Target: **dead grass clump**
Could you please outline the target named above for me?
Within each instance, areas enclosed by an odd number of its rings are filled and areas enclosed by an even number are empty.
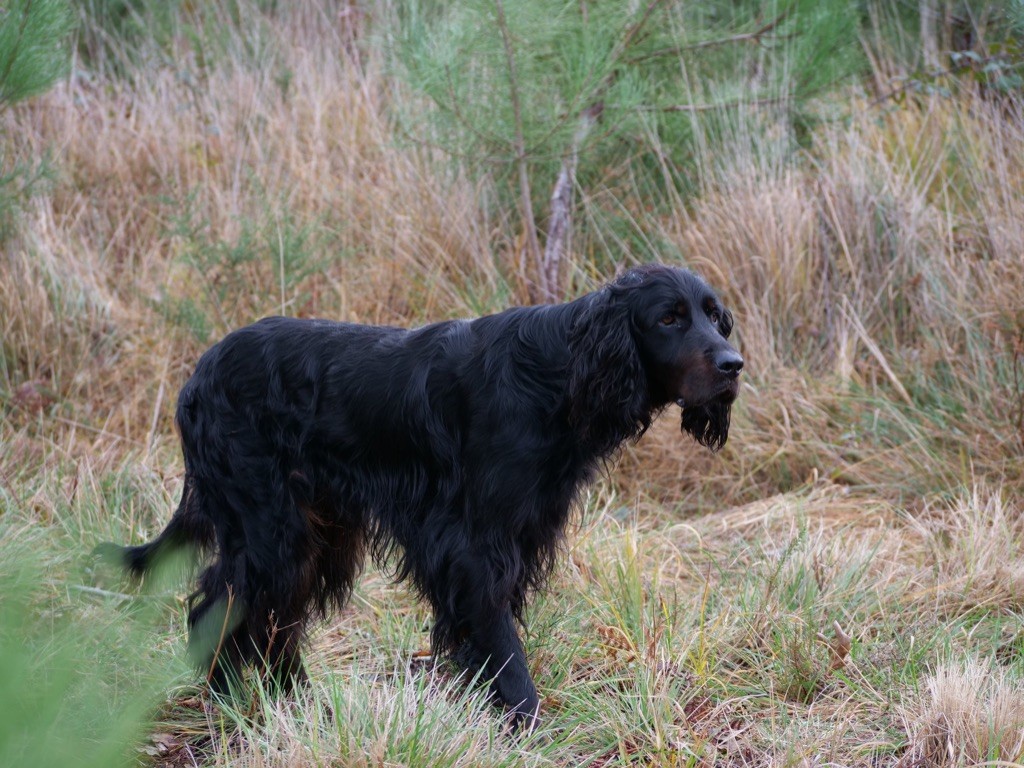
[[[504,766],[545,764],[544,760],[505,737],[501,719],[490,716],[490,705],[482,692],[469,688],[464,680],[419,667],[385,679],[357,668],[353,675],[315,687],[312,694],[292,702],[281,701],[258,690],[248,714],[218,726],[210,722],[213,743],[203,749],[216,765],[247,766],[254,768],[291,768],[326,763],[356,768],[385,765]]]
[[[25,241],[13,243],[9,254],[0,264],[0,304],[5,308],[0,320],[0,335],[3,339],[2,389],[12,393],[27,385],[46,395],[40,407],[65,397],[82,397],[90,392],[84,373],[97,358],[109,362],[117,353],[115,307],[101,279],[65,250],[55,251],[29,237]],[[15,397],[14,405],[25,405],[29,411],[39,410],[31,400],[21,403]]]
[[[911,528],[920,538],[927,570],[921,574],[926,586],[909,594],[910,600],[921,605],[931,605],[946,613],[955,615],[977,608],[990,612],[1017,613],[1024,608],[1024,517],[1018,507],[998,492],[977,485],[972,491],[945,502],[935,502],[910,519]]]
[[[100,265],[48,235],[45,241],[32,231],[13,243],[9,257],[0,263],[0,300],[5,310],[0,316],[3,345],[0,392],[8,395],[12,424],[21,428],[45,414],[50,418],[52,440],[64,444],[62,436],[70,434],[101,451],[111,440],[135,448],[152,446],[158,435],[171,434],[170,410],[174,399],[168,381],[178,381],[185,364],[171,346],[172,337],[152,334],[111,286]],[[44,209],[39,216],[51,224],[49,212]]]
[[[912,739],[911,745],[901,764],[926,767],[937,766],[1004,765],[1017,764],[1024,759],[1024,684],[1006,670],[997,668],[990,662],[970,659],[960,662],[945,662],[923,680],[922,691],[917,700],[905,704],[903,715],[905,726]]]

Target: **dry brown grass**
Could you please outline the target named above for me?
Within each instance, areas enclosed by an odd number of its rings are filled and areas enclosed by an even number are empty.
[[[384,110],[387,86],[374,61],[354,58],[344,29],[317,22],[310,2],[285,15],[272,40],[281,57],[252,68],[220,67],[198,83],[185,55],[180,63],[157,67],[140,83],[97,81],[83,75],[3,117],[17,156],[39,157],[48,149],[57,154],[60,176],[51,193],[33,201],[28,225],[3,266],[4,335],[15,363],[8,384],[13,387],[35,382],[64,400],[109,413],[102,428],[131,442],[148,439],[158,388],[171,394],[161,402],[159,427],[167,433],[173,395],[202,346],[169,325],[159,306],[196,300],[209,317],[211,338],[263,314],[281,312],[396,323],[475,313],[501,285],[490,260],[486,228],[474,203],[479,190],[432,172],[427,153],[396,150]],[[288,292],[280,285],[281,264],[274,253],[289,227],[316,230],[307,246],[330,265]],[[240,244],[246,227],[257,227],[268,257],[236,264],[195,265],[188,257],[194,250]],[[294,73],[287,99],[274,79],[278,68]],[[94,348],[104,344],[118,352],[116,363]]]
[[[29,157],[56,149],[61,176],[50,194],[34,201],[28,227],[5,266],[5,335],[16,363],[8,387],[35,381],[72,403],[119,403],[103,429],[140,442],[149,438],[157,391],[172,395],[205,342],[264,313],[279,312],[405,324],[492,310],[527,297],[509,249],[515,238],[485,204],[490,194],[423,149],[396,142],[385,109],[395,93],[371,54],[354,54],[348,28],[320,23],[306,4],[272,30],[275,54],[265,65],[213,67],[198,84],[185,65],[159,67],[139,83],[100,83],[83,77],[4,117],[19,154]],[[678,245],[684,259],[725,292],[741,320],[737,330],[749,365],[747,408],[737,420],[743,477],[763,477],[767,490],[796,487],[815,473],[850,484],[899,484],[909,474],[944,483],[963,480],[957,454],[942,447],[951,437],[988,468],[1013,475],[1020,441],[997,415],[1020,413],[1022,394],[1009,368],[1020,368],[1021,321],[1014,297],[1021,273],[1020,128],[989,104],[939,101],[823,131],[812,163],[795,166],[774,134],[741,133],[736,140],[759,146],[718,163],[708,161],[702,199],[667,218],[637,222]],[[680,477],[682,462],[656,462],[676,436],[670,429],[639,461],[659,491],[704,481],[711,465],[699,459],[692,478]],[[168,326],[168,313],[195,303],[205,319],[196,341]],[[282,285],[291,248],[317,260],[309,274]],[[943,376],[941,396],[983,410],[981,415],[951,412],[950,403],[929,401],[936,371]],[[196,256],[250,245],[260,256],[237,263]],[[132,366],[166,373],[161,380],[130,375]],[[172,396],[164,396],[158,417],[165,433]],[[280,69],[293,73],[286,95],[275,78]],[[117,366],[96,346],[118,350]]]
[[[1020,247],[1019,194],[1012,203],[1004,193],[1020,183],[1019,149],[1024,143],[1019,121],[1007,120],[998,107],[978,101],[933,100],[915,108],[880,115],[874,112],[822,132],[811,163],[764,162],[773,138],[746,137],[769,144],[751,152],[747,166],[710,167],[713,180],[697,204],[659,225],[690,262],[724,290],[743,321],[739,331],[752,392],[743,399],[737,452],[747,472],[777,487],[795,487],[813,474],[856,486],[884,486],[897,497],[966,481],[961,458],[968,455],[975,472],[1019,479],[1021,384],[1020,287],[1024,278]]]
[[[907,707],[908,727],[914,735],[913,744],[906,764],[926,766],[981,765],[1014,765],[1024,760],[1024,688],[1019,680],[1009,679],[1004,669],[993,668],[992,664],[970,660],[966,662],[945,662],[940,664],[935,672],[926,676],[920,698]]]

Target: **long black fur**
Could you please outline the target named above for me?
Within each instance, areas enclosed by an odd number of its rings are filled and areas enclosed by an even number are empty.
[[[298,648],[308,621],[344,604],[367,552],[413,584],[434,609],[433,648],[492,680],[492,689],[519,721],[537,714],[538,698],[517,632],[530,591],[541,587],[555,560],[560,538],[580,490],[624,441],[639,439],[659,411],[674,401],[682,406],[682,429],[713,450],[725,443],[742,360],[727,340],[733,319],[704,281],[685,270],[653,265],[630,271],[602,289],[567,304],[516,308],[480,319],[442,322],[414,330],[272,317],[231,333],[203,355],[179,397],[176,418],[183,446],[186,479],[180,505],[164,532],[151,543],[133,547],[101,545],[100,552],[140,576],[161,554],[193,544],[210,556],[189,606],[190,652],[215,689],[225,689],[247,663],[260,665],[286,688],[305,676]]]

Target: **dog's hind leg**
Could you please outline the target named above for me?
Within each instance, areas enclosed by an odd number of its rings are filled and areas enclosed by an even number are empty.
[[[279,617],[270,612],[264,616],[261,612],[254,612],[246,633],[246,638],[252,645],[253,652],[260,661],[262,674],[275,691],[286,694],[308,682],[308,676],[304,667],[299,648],[303,635],[302,620],[283,616]]]
[[[243,668],[250,664],[256,667],[279,692],[286,693],[307,679],[299,650],[303,627],[301,620],[278,616],[258,597],[255,605],[235,593],[227,579],[223,578],[215,565],[203,575],[203,583],[208,585],[190,612],[189,654],[195,664],[206,676],[212,690],[225,695],[240,681]],[[224,584],[223,590],[213,584]]]
[[[244,630],[247,609],[244,602],[231,583],[238,581],[231,564],[221,559],[210,566],[201,575],[199,589],[190,597],[188,654],[192,662],[206,677],[211,689],[217,694],[228,694],[241,680],[244,657],[240,629]],[[236,562],[235,567],[243,565]]]
[[[189,616],[190,635],[189,650],[194,663],[207,675],[213,689],[227,690],[248,664],[262,671],[286,691],[305,676],[299,651],[315,583],[316,544],[306,516],[301,511],[274,457],[251,453],[236,457],[236,474],[226,483],[223,478],[200,497],[210,506],[208,517],[215,521],[217,544],[216,561],[202,574]]]
[[[278,613],[268,605],[275,603],[264,595],[257,595],[255,602],[242,591],[236,592],[232,585],[232,577],[219,562],[203,573],[202,584],[189,615],[189,655],[193,662],[206,676],[212,690],[225,694],[240,681],[243,667],[250,664],[260,670],[279,692],[286,693],[307,679],[299,648],[303,637],[304,617]]]

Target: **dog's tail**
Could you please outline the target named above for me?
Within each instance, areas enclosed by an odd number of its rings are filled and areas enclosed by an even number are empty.
[[[155,563],[186,545],[187,541],[180,517],[176,514],[161,534],[151,542],[136,546],[122,546],[107,541],[95,546],[92,555],[100,560],[123,569],[136,578],[143,576]]]
[[[145,544],[134,546],[123,546],[106,541],[96,546],[92,553],[94,558],[124,570],[134,577],[141,577],[156,563],[192,543],[194,525],[189,525],[189,490],[187,482],[181,503],[166,527],[156,539]]]

